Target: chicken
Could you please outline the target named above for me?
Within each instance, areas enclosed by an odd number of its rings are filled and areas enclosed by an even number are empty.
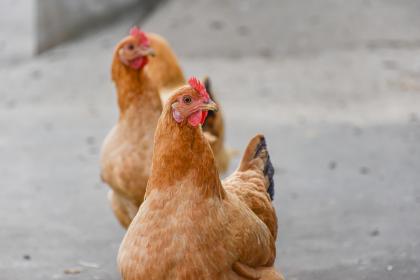
[[[158,89],[143,69],[153,52],[147,37],[143,36],[138,37],[130,36],[118,43],[115,51],[112,64],[112,78],[116,86],[120,116],[117,123],[104,140],[101,152],[101,179],[111,187],[108,196],[113,210],[123,227],[127,227],[136,213],[143,200],[147,183],[150,173],[150,166],[153,148],[153,136],[156,128],[157,122],[162,110],[162,106]]]
[[[101,177],[111,188],[108,196],[113,210],[117,218],[123,227],[127,228],[143,200],[147,182],[150,172],[150,166],[152,157],[153,137],[159,116],[162,110],[161,91],[185,83],[181,70],[173,53],[165,40],[157,35],[147,34],[137,28],[133,28],[129,36],[125,38],[118,44],[114,53],[112,65],[112,78],[116,86],[120,114],[117,124],[109,133],[104,141],[101,152]],[[228,159],[223,145],[224,137],[223,122],[219,113],[212,118],[217,120],[208,125],[207,137],[211,140],[214,151],[223,169],[227,168]]]
[[[124,280],[155,279],[284,279],[273,267],[276,254],[275,242],[277,230],[276,214],[271,202],[274,194],[273,171],[264,137],[260,135],[255,136],[249,143],[238,169],[225,181],[221,182],[211,148],[201,129],[208,112],[217,109],[216,105],[209,97],[204,86],[197,79],[191,78],[188,86],[181,87],[170,98],[164,107],[155,133],[152,165],[144,202],[132,222],[121,244],[118,255],[118,266]]]

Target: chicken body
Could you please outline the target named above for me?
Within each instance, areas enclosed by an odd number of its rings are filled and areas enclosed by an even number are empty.
[[[275,237],[277,229],[277,222],[275,212],[268,193],[272,192],[272,174],[264,171],[272,169],[263,137],[259,135],[250,142],[238,170],[221,184],[211,148],[200,127],[191,127],[188,123],[177,124],[172,117],[172,103],[178,95],[191,92],[192,88],[184,87],[176,94],[170,98],[164,109],[156,130],[153,156],[152,171],[148,184],[145,200],[129,228],[120,247],[118,258],[119,267],[124,280],[153,279],[283,279],[272,267],[275,257]]]
[[[118,59],[114,57],[113,70],[113,76],[119,76],[115,81],[117,88],[120,116],[118,122],[109,133],[104,141],[101,152],[101,178],[113,189],[108,193],[112,208],[121,224],[126,228],[136,213],[143,199],[150,172],[150,164],[153,148],[153,137],[162,108],[158,91],[144,71],[134,71],[121,64]]]

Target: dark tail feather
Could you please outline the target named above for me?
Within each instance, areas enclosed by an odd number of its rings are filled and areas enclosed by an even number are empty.
[[[274,178],[273,180],[274,172],[274,168],[270,159],[270,156],[267,149],[266,141],[264,136],[261,136],[255,152],[254,158],[261,157],[264,161],[264,168],[263,173],[267,179],[268,183],[267,193],[269,194],[271,200],[275,199],[274,198]]]
[[[274,197],[274,178],[273,180],[274,173],[274,169],[270,159],[269,153],[267,149],[266,141],[264,135],[259,134],[251,139],[245,151],[240,164],[239,170],[244,171],[250,168],[250,164],[256,159],[260,159],[263,163],[257,165],[258,167],[263,173],[265,177],[267,185],[266,186],[266,190],[269,195],[272,201]]]

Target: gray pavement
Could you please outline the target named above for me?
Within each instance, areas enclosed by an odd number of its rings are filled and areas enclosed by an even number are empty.
[[[276,172],[276,206],[280,223],[277,266],[290,279],[370,279],[420,279],[420,146],[420,63],[419,6],[417,1],[307,1],[210,1],[168,1],[141,24],[146,30],[158,32],[166,36],[180,55],[182,65],[187,74],[210,75],[226,116],[227,145],[242,152],[249,138],[259,131],[266,135]],[[116,252],[124,232],[113,217],[106,199],[107,188],[99,181],[98,154],[101,142],[117,117],[114,89],[109,77],[109,68],[113,46],[134,22],[139,22],[135,14],[121,21],[33,59],[10,65],[0,65],[3,85],[0,90],[0,172],[1,176],[0,217],[0,279],[119,279],[115,263]],[[235,157],[231,171],[239,161]]]

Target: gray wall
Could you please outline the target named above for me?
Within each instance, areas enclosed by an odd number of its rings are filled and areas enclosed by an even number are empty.
[[[134,6],[140,2],[139,0],[36,0],[36,29],[37,37],[35,49],[36,52],[41,52],[73,36],[82,32],[91,25],[107,20],[127,9]]]
[[[93,26],[97,26],[106,22],[131,9],[136,9],[140,15],[146,14],[160,0],[0,0],[0,63],[5,64],[10,64],[17,63],[73,37],[85,31]]]
[[[34,6],[34,0],[0,0],[0,62],[5,61],[15,62],[28,57],[32,55],[34,48],[34,12],[33,14]]]

